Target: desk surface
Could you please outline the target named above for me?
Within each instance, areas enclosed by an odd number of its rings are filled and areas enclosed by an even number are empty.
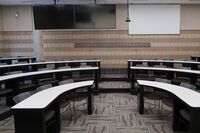
[[[190,89],[183,87],[175,85],[164,83],[154,81],[138,80],[137,80],[140,86],[141,85],[155,87],[169,92],[175,95],[191,107],[198,108],[200,108],[200,93]]]
[[[46,107],[54,100],[60,95],[63,93],[67,92],[67,91],[82,87],[85,87],[93,85],[94,81],[92,80],[88,81],[85,81],[72,83],[64,85],[62,85],[54,87],[38,92],[26,99],[12,107],[12,109],[42,109]]]
[[[98,67],[83,67],[81,68],[67,68],[63,69],[49,70],[38,71],[32,72],[23,73],[8,75],[4,76],[0,76],[0,82],[4,81],[18,78],[31,76],[43,74],[56,73],[63,72],[74,71],[78,71],[93,70],[97,70],[100,68]]]
[[[195,64],[200,64],[200,62],[190,61],[176,60],[128,60],[128,62],[160,62],[173,63],[182,63]]]
[[[74,63],[78,62],[82,63],[87,62],[101,62],[101,60],[74,60],[70,61],[55,61],[41,62],[27,63],[21,64],[17,64],[5,65],[1,65],[0,68],[4,68],[15,67],[24,66],[39,65],[48,64],[52,64],[67,63]]]
[[[131,67],[132,70],[151,70],[166,71],[181,72],[195,74],[200,74],[200,71],[195,70],[181,69],[167,68],[153,67]]]

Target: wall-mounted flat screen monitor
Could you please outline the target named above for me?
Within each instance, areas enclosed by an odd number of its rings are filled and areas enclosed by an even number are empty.
[[[58,5],[56,6],[33,6],[33,10],[34,20],[35,29],[115,29],[116,25],[116,10],[115,5]]]

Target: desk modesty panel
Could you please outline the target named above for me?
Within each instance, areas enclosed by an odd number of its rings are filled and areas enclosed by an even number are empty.
[[[9,64],[12,64],[12,61],[16,60],[20,61],[18,60],[25,60],[29,62],[29,63],[32,62],[36,61],[36,57],[10,57],[6,58],[0,58],[0,62],[3,63],[1,62],[5,62]]]
[[[102,61],[100,60],[74,60],[72,61],[55,61],[41,62],[27,63],[21,64],[17,64],[5,65],[1,65],[0,68],[9,68],[14,67],[27,66],[42,65],[54,64],[65,63],[85,63],[89,62],[87,63],[94,62],[100,63]]]
[[[200,74],[200,71],[195,70],[181,69],[170,68],[166,68],[152,67],[131,67],[131,70],[146,70],[159,71],[163,71],[178,72],[186,73],[195,74]]]
[[[37,93],[33,95],[21,102],[11,108],[12,109],[39,109],[46,108],[49,104],[50,103],[55,99],[65,92],[78,88],[83,87],[92,86],[94,82],[95,81],[91,80],[89,81],[85,81],[72,83],[64,85],[61,85],[54,87],[38,92]]]
[[[191,107],[196,108],[200,108],[200,93],[196,91],[183,87],[171,84],[163,83],[154,81],[138,80],[136,81],[140,84],[138,85],[153,87],[158,88],[162,90],[167,91],[173,94],[183,101],[188,105]]]
[[[8,80],[17,79],[19,78],[32,76],[45,74],[58,73],[65,72],[78,71],[82,71],[93,70],[97,70],[100,68],[96,67],[86,67],[84,68],[68,68],[64,69],[48,70],[40,71],[32,72],[22,73],[10,75],[2,76],[0,76],[0,82],[3,82]]]
[[[200,64],[200,62],[190,61],[176,60],[129,60],[126,62],[148,62],[146,63],[154,62],[167,63],[171,63],[184,64]]]

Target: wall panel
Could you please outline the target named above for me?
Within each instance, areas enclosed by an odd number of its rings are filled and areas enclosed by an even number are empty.
[[[102,66],[105,68],[126,68],[128,59],[174,59],[189,60],[191,54],[200,54],[200,31],[181,31],[181,35],[127,35],[128,30],[83,30],[81,31],[43,31],[42,34],[43,46],[44,58],[47,60],[61,60],[68,59],[66,60],[77,59],[98,59],[102,60]]]
[[[30,31],[4,31],[3,33],[2,31],[3,40],[1,41],[4,48],[5,56],[32,56],[33,54],[32,41],[33,43],[32,38],[32,32]]]

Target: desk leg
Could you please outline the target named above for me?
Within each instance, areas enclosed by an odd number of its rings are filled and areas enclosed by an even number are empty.
[[[128,74],[127,77],[128,78],[127,81],[130,81],[130,62],[128,60],[128,64],[127,73]]]
[[[94,103],[93,92],[91,87],[89,87],[88,90],[88,105],[87,103],[88,107],[88,114],[92,114],[93,112]]]
[[[99,79],[98,78],[98,74],[97,73],[99,72],[95,71],[95,82],[94,80],[95,84],[95,94],[98,94],[99,92],[98,83]]]
[[[142,85],[139,89],[139,93],[137,93],[137,107],[140,114],[144,114],[144,99],[143,92],[144,94],[143,87]]]
[[[101,82],[101,66],[99,61],[98,63],[98,68],[99,66],[98,75],[98,81]]]
[[[174,99],[173,102],[173,115],[172,128],[175,132],[176,131],[178,130],[178,124],[179,114],[180,106],[178,105],[180,105],[177,99]]]

